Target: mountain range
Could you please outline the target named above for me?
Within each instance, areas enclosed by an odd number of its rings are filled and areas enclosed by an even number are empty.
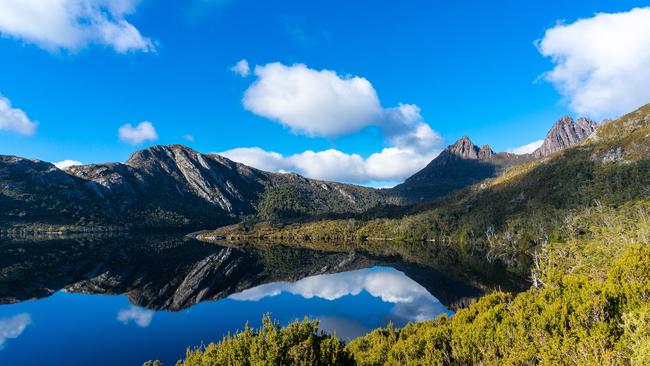
[[[202,154],[182,145],[155,146],[136,152],[124,163],[110,163],[73,166],[62,170],[47,162],[13,156],[0,156],[0,225],[6,231],[34,230],[39,231],[72,231],[162,228],[212,228],[236,222],[246,217],[255,216],[268,219],[290,219],[309,216],[357,214],[380,206],[409,204],[433,199],[485,179],[497,176],[510,168],[548,155],[584,140],[595,130],[597,124],[591,120],[562,117],[550,130],[542,146],[531,154],[495,153],[487,144],[479,148],[465,136],[445,149],[423,169],[396,187],[389,189],[377,189],[306,178],[296,174],[272,173],[246,166],[215,154]]]
[[[430,200],[437,197],[441,197],[457,189],[474,184],[485,179],[497,177],[509,168],[541,158],[571,146],[585,139],[595,131],[598,124],[590,119],[582,118],[575,120],[568,115],[558,120],[549,131],[541,146],[531,153],[527,154],[516,154],[504,152],[495,153],[489,145],[477,146],[468,137],[464,136],[444,150],[424,168],[409,178],[403,183],[393,188],[406,203]]]

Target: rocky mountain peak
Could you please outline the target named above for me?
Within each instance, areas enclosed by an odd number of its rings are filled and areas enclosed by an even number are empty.
[[[537,158],[542,157],[576,144],[585,139],[595,131],[598,125],[595,121],[584,117],[575,120],[569,116],[564,116],[557,121],[549,131],[542,145],[531,154]]]
[[[166,161],[173,160],[175,161],[182,157],[187,158],[194,158],[201,154],[186,146],[178,144],[173,145],[157,145],[134,152],[126,162],[127,165],[134,166],[140,166],[148,162],[157,161]]]
[[[495,152],[493,151],[489,145],[486,144],[482,146],[479,151],[479,159],[490,159],[494,157],[495,156]]]
[[[494,158],[496,154],[488,144],[484,145],[480,148],[471,141],[468,136],[463,136],[453,144],[447,148],[447,153],[455,157],[463,159],[479,160],[486,159],[490,159]]]
[[[448,150],[451,154],[463,159],[479,159],[479,148],[470,140],[468,136],[464,136],[448,147]]]

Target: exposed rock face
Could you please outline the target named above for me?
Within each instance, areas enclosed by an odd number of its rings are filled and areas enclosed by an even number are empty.
[[[570,116],[566,116],[558,120],[547,134],[542,145],[531,154],[536,158],[540,158],[574,145],[582,141],[591,135],[596,129],[598,125],[595,121],[587,118],[579,118],[576,122]]]
[[[253,204],[258,192],[263,190],[269,179],[264,172],[258,171],[216,155],[204,155],[181,145],[157,146],[136,152],[123,164],[115,163],[74,166],[66,170],[69,174],[98,183],[104,190],[107,196],[119,196],[122,202],[146,201],[164,208],[181,204],[191,204],[197,207],[212,207],[223,213],[251,213],[254,209]]]
[[[471,141],[468,136],[463,136],[463,137],[447,148],[447,150],[450,154],[462,159],[479,159],[479,148],[475,145]]]
[[[414,203],[442,196],[452,191],[498,175],[508,168],[549,154],[577,143],[589,136],[596,128],[596,122],[582,118],[575,121],[569,117],[564,117],[557,122],[549,132],[543,145],[531,155],[496,153],[487,145],[478,148],[466,135],[443,151],[423,169],[393,189],[379,190],[351,185],[308,179],[295,174],[280,174],[261,171],[213,154],[202,154],[181,145],[156,146],[136,152],[124,163],[113,163],[73,166],[61,171],[50,163],[11,156],[0,156],[0,232],[28,227],[43,230],[75,229],[96,227],[131,228],[170,228],[189,227],[207,229],[235,222],[243,216],[257,213],[262,199],[273,195],[273,188],[288,188],[293,191],[291,197],[297,197],[302,215],[357,213],[385,204]]]
[[[424,201],[443,196],[452,191],[478,182],[484,179],[494,177],[500,174],[504,169],[530,160],[530,156],[523,156],[507,153],[495,153],[488,144],[478,148],[467,136],[463,137],[445,149],[423,169],[409,178],[403,183],[393,188],[392,192],[401,197],[405,203]]]
[[[243,215],[256,213],[258,204],[268,189],[285,185],[296,191],[311,213],[318,214],[327,212],[338,213],[363,211],[383,202],[386,197],[373,189],[344,184],[309,179],[293,174],[278,174],[261,171],[235,162],[215,154],[202,154],[181,145],[157,146],[136,152],[124,163],[112,163],[74,166],[62,171],[50,163],[9,156],[0,156],[0,222],[2,229],[30,226],[77,226],[81,227],[106,226],[143,228],[180,227],[208,228],[231,223]]]
[[[479,153],[478,155],[479,159],[493,159],[496,155],[489,145],[485,144],[480,148]]]
[[[476,146],[466,135],[441,152],[436,158],[423,169],[409,178],[403,183],[393,188],[391,192],[401,198],[404,203],[411,203],[428,200],[443,196],[450,192],[478,182],[482,180],[500,175],[504,170],[529,161],[533,159],[543,157],[576,144],[587,138],[595,131],[597,124],[590,119],[582,118],[575,121],[570,117],[564,117],[557,121],[548,133],[542,146],[532,153],[519,155],[501,152],[496,154],[489,145]]]

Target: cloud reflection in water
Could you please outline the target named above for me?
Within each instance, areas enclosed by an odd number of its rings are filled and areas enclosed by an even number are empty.
[[[284,292],[310,299],[316,297],[332,301],[347,296],[355,296],[364,291],[374,297],[379,298],[384,302],[394,304],[391,313],[385,321],[392,321],[397,324],[403,324],[410,321],[421,321],[434,318],[443,312],[450,313],[445,307],[422,286],[408,277],[403,273],[392,268],[384,267],[371,268],[341,273],[319,275],[305,278],[295,282],[278,282],[258,286],[230,296],[230,299],[241,301],[257,301],[267,297],[276,296]],[[330,328],[326,324],[336,325],[341,321],[327,316],[321,316],[321,323],[324,329]],[[359,329],[354,329],[351,333],[359,334]]]
[[[126,325],[131,321],[132,321],[138,326],[142,328],[148,327],[151,323],[155,311],[145,309],[138,307],[134,306],[130,306],[130,308],[121,310],[118,312],[117,319],[119,321]]]
[[[0,350],[2,350],[7,339],[14,339],[20,336],[26,328],[28,326],[32,323],[32,319],[30,314],[26,313],[22,313],[6,318],[0,319]]]

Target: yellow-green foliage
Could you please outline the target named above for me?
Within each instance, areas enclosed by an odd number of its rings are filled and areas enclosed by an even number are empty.
[[[395,329],[391,326],[375,330],[345,346],[334,337],[316,333],[316,323],[293,323],[285,331],[302,336],[277,336],[284,331],[266,321],[263,329],[258,334],[249,329],[201,351],[189,351],[185,365],[260,364],[270,365],[331,363],[365,365],[650,365],[650,207],[648,183],[650,179],[650,105],[599,128],[597,135],[585,143],[544,160],[513,169],[505,175],[459,192],[435,204],[399,215],[371,219],[328,220],[268,229],[263,236],[283,238],[338,239],[399,239],[417,241],[419,245],[404,245],[395,241],[354,244],[374,252],[397,252],[404,258],[428,263],[445,254],[439,246],[428,244],[430,240],[451,242],[462,254],[484,250],[489,260],[498,259],[516,269],[529,272],[533,287],[517,295],[500,292],[490,293],[454,315]],[[518,259],[523,252],[528,260]]]
[[[348,354],[344,349],[344,343],[337,338],[318,331],[318,322],[306,320],[299,322],[293,322],[283,329],[278,323],[272,322],[268,315],[263,318],[263,325],[258,331],[246,326],[243,331],[237,333],[233,336],[227,336],[218,343],[213,343],[202,349],[188,350],[185,360],[177,362],[177,366],[218,365],[247,366],[268,365],[343,365],[350,364],[351,360]]]
[[[537,248],[531,276],[536,285],[517,295],[500,292],[490,293],[449,318],[443,315],[435,320],[408,325],[401,329],[390,327],[375,330],[345,346],[335,337],[318,333],[315,322],[294,323],[282,330],[266,319],[262,330],[256,332],[250,329],[201,350],[190,351],[183,365],[226,365],[231,364],[254,365],[324,364],[377,365],[650,365],[650,201],[641,200],[614,208],[600,205],[572,213],[553,236],[559,238]]]
[[[348,348],[359,365],[406,364],[497,365],[625,365],[629,364],[646,365],[650,348],[650,303],[648,290],[650,282],[650,248],[646,246],[630,246],[611,268],[607,281],[594,281],[581,275],[565,275],[539,288],[533,288],[516,296],[499,292],[486,295],[466,309],[460,310],[449,321],[445,318],[408,326],[401,330],[379,329],[350,343]]]
[[[448,317],[444,315],[430,322],[412,323],[401,329],[396,329],[391,326],[381,329],[377,329],[365,336],[351,342],[347,348],[354,357],[354,362],[359,365],[448,365],[451,361],[451,323]]]

